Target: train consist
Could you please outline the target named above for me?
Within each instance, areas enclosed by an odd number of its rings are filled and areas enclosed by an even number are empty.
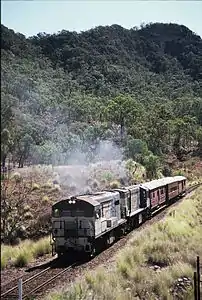
[[[65,254],[71,251],[86,253],[92,255],[111,244],[122,235],[137,227],[146,220],[152,217],[152,215],[162,208],[169,205],[175,200],[183,196],[186,190],[186,178],[182,176],[176,176],[174,177],[166,177],[161,179],[155,180],[141,184],[94,193],[65,198],[59,201],[52,206],[52,241],[53,253],[60,255]]]

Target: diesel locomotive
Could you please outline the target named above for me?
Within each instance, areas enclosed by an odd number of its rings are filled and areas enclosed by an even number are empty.
[[[57,253],[60,256],[71,252],[78,253],[87,253],[92,255],[111,244],[122,235],[137,227],[159,210],[167,206],[177,199],[183,196],[186,191],[186,178],[182,176],[174,176],[151,181],[146,183],[88,194],[80,195],[64,198],[56,203],[52,207],[52,224],[51,241],[53,253]]]

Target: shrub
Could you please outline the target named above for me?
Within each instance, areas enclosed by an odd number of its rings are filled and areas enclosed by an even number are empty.
[[[28,205],[24,205],[24,212],[29,212],[30,210],[30,206]]]
[[[45,239],[42,239],[37,242],[36,243],[33,248],[33,255],[36,259],[37,258],[46,254],[50,253],[51,251],[51,247],[50,242],[48,238],[43,238]]]
[[[49,203],[49,198],[46,194],[44,197],[43,195],[42,201],[45,205],[48,201]]]
[[[31,212],[27,211],[24,215],[25,220],[29,220],[33,219],[33,214]]]
[[[120,182],[116,180],[114,182],[113,180],[110,184],[110,188],[115,189],[115,188],[119,188],[120,186]]]
[[[18,183],[22,181],[22,177],[20,173],[16,172],[14,173],[13,173],[11,178],[15,180],[17,184]]]
[[[108,182],[109,182],[113,179],[113,175],[109,172],[105,172],[103,175],[103,179],[104,179]]]
[[[41,189],[40,188],[40,185],[35,183],[32,185],[32,191],[37,190]]]
[[[56,184],[55,184],[51,190],[51,192],[53,192],[57,191],[57,192],[61,191],[61,189],[60,185]]]
[[[43,188],[47,189],[51,189],[53,187],[53,183],[50,181],[49,181],[42,185]]]
[[[16,258],[15,258],[14,262],[14,266],[17,267],[22,267],[27,266],[27,265],[30,261],[32,258],[32,254],[29,248],[29,251],[27,248],[27,251],[25,250],[20,251]]]

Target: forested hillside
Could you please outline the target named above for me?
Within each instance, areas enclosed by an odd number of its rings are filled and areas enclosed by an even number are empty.
[[[176,155],[177,159],[182,159],[188,153],[201,154],[202,144],[202,39],[187,28],[176,24],[168,24],[157,23],[127,30],[118,25],[99,27],[81,33],[71,32],[64,30],[52,35],[40,33],[36,36],[28,38],[1,25],[1,113],[2,117],[1,130],[1,161],[3,165],[8,157],[22,167],[26,161],[33,163],[47,163],[62,164],[70,162],[71,154],[76,152],[85,154],[85,161],[93,160],[100,141],[107,140],[117,144],[123,148],[125,156],[133,158],[152,167],[159,159],[169,154]]]

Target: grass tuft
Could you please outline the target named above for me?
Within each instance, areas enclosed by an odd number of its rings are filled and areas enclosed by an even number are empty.
[[[32,191],[39,190],[40,189],[40,185],[35,183],[32,185]]]
[[[32,252],[27,249],[23,251],[18,252],[20,253],[16,256],[14,263],[14,266],[17,267],[21,268],[27,266],[29,262],[30,262],[33,257],[32,256]]]
[[[45,238],[47,239],[42,239],[36,242],[36,243],[33,248],[33,254],[35,258],[37,258],[46,254],[50,253],[51,251],[51,247],[49,239]]]
[[[1,270],[4,270],[7,264],[6,258],[3,256],[1,256]]]
[[[37,241],[27,240],[23,241],[18,245],[14,246],[2,245],[1,248],[1,268],[2,270],[6,268],[8,266],[23,267],[29,264],[34,259],[49,253],[51,253],[51,248],[49,236],[41,239]]]
[[[49,198],[46,194],[44,197],[43,195],[42,202],[44,204],[45,204],[51,200]]]
[[[16,172],[12,174],[12,179],[13,179],[17,182],[15,183],[20,183],[22,181],[22,177],[20,173],[18,172]]]

